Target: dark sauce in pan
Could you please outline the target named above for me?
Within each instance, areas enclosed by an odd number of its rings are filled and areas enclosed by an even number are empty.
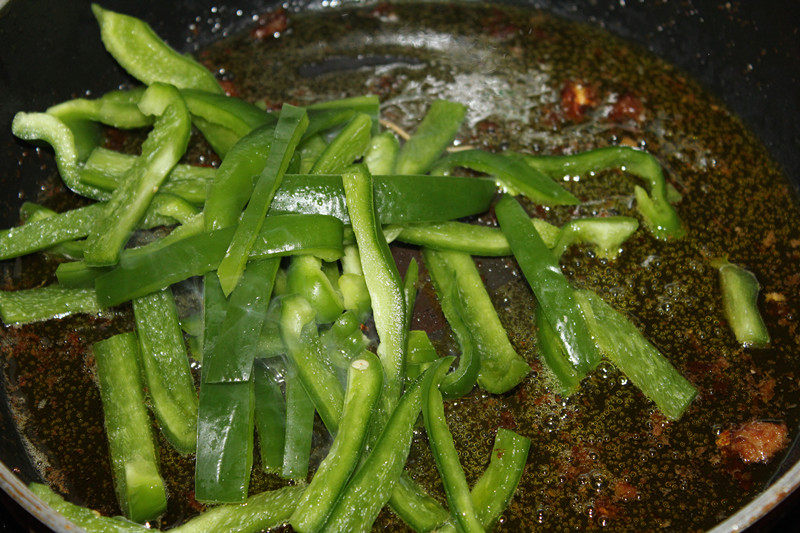
[[[448,420],[470,484],[486,468],[496,428],[507,427],[532,438],[530,457],[519,488],[499,529],[556,531],[604,527],[615,530],[701,530],[721,521],[762,491],[783,457],[778,453],[768,464],[747,464],[716,446],[718,433],[754,419],[785,423],[795,438],[800,392],[796,370],[800,234],[793,192],[760,143],[716,100],[683,74],[644,51],[598,30],[537,12],[492,7],[421,4],[299,14],[267,14],[258,29],[220,41],[201,53],[199,59],[218,72],[228,89],[251,101],[305,103],[367,93],[380,95],[384,117],[412,131],[432,99],[442,97],[470,104],[470,114],[457,142],[484,148],[560,154],[620,143],[644,147],[661,160],[671,184],[684,196],[677,208],[689,231],[681,242],[659,243],[643,228],[628,241],[616,262],[601,261],[585,248],[571,249],[561,263],[575,286],[593,289],[632,320],[699,390],[699,396],[681,420],[669,424],[625,377],[606,362],[586,379],[577,395],[565,400],[555,394],[537,357],[532,294],[512,259],[478,259],[478,264],[510,339],[535,370],[520,387],[500,397],[478,390],[446,405]],[[128,305],[95,318],[77,316],[24,327],[3,327],[0,339],[5,380],[19,427],[43,478],[72,501],[112,515],[120,513],[114,498],[98,393],[94,381],[90,344],[133,326]],[[723,317],[717,275],[706,259],[724,254],[754,272],[764,288],[759,304],[774,341],[768,349],[740,349]],[[527,204],[530,213],[558,224],[576,216],[633,215],[632,179],[616,170],[564,182],[584,203],[579,206],[547,209]],[[156,431],[170,499],[161,527],[176,525],[204,508],[192,499],[194,458],[177,456]],[[2,263],[2,289],[22,289],[51,283],[58,260],[39,255]],[[428,330],[441,353],[458,352],[424,271],[413,327]],[[423,432],[419,431],[409,461],[409,471],[441,502],[445,499]],[[75,198],[60,190],[51,157],[41,154],[28,164],[46,164],[48,172],[40,201],[59,210],[75,206]],[[253,493],[280,486],[284,481],[261,473],[257,459],[250,488]],[[197,135],[197,142],[185,161],[197,164],[216,161]],[[402,522],[384,509],[375,527],[402,530]],[[313,455],[318,463],[330,442],[319,425]],[[117,148],[136,150],[136,136],[121,141],[116,131],[106,141]],[[402,270],[417,250],[398,245],[394,252]],[[493,224],[491,212],[476,221]]]

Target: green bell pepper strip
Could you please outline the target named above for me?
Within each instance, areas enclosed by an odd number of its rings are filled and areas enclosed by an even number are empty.
[[[582,377],[570,362],[566,354],[558,335],[544,316],[541,306],[536,306],[535,317],[538,334],[537,338],[539,353],[545,366],[551,373],[562,397],[568,397],[578,390]]]
[[[379,98],[374,95],[365,95],[361,96],[332,100],[314,103],[306,107],[307,110],[312,118],[315,114],[338,110],[350,110],[356,113],[363,113],[369,115],[373,122],[373,134],[376,134],[380,126],[379,122],[380,104]]]
[[[137,88],[129,91],[111,91],[97,99],[86,99],[80,98],[67,101],[48,108],[46,112],[64,121],[75,120],[86,120],[93,121],[117,128],[124,129],[142,128],[152,125],[153,117],[144,114],[138,107],[138,103],[144,92],[144,88]]]
[[[315,408],[292,362],[287,360],[287,372],[285,376],[286,398],[286,424],[285,445],[282,472],[282,477],[295,480],[305,480],[307,476],[310,458]]]
[[[436,361],[439,357],[426,332],[422,330],[410,330],[408,340],[406,382],[412,382],[428,368],[432,362]]]
[[[305,487],[302,484],[260,493],[249,497],[244,504],[235,504],[221,505],[204,512],[181,525],[168,531],[179,533],[205,533],[211,531],[223,531],[241,533],[253,533],[280,526],[288,521]],[[54,510],[89,533],[146,533],[158,530],[129,521],[122,517],[111,517],[100,515],[96,511],[67,502],[45,485],[37,483],[31,483],[28,488]]]
[[[101,38],[106,49],[129,74],[148,85],[158,82],[167,83],[180,88],[193,88],[218,93],[223,92],[213,74],[198,62],[185,55],[180,54],[168,46],[152,29],[146,22],[136,18],[104,9],[96,4],[92,4],[92,10],[100,25]]]
[[[201,275],[214,269],[220,262],[234,232],[233,227],[190,236],[148,253],[123,254],[120,265],[94,280],[99,300],[104,306],[116,305],[136,297],[145,295],[196,275]],[[267,217],[250,256],[250,260],[302,253],[307,253],[333,260],[341,256],[342,224],[335,218],[316,215],[277,215]]]
[[[234,290],[245,268],[249,253],[256,241],[268,210],[302,134],[309,123],[305,110],[284,103],[282,108],[264,168],[259,177],[226,252],[217,269],[223,291],[227,296]]]
[[[445,254],[423,248],[423,258],[436,291],[442,310],[458,341],[461,351],[458,366],[443,379],[441,386],[442,392],[446,397],[453,398],[465,395],[472,389],[476,382],[482,365],[480,358],[483,353],[478,349],[479,345],[473,333],[474,324],[469,324],[469,311],[466,306],[476,304],[461,291],[458,278],[468,276],[468,274],[459,274],[450,266],[450,262],[462,261],[466,266],[463,270],[467,269],[466,260],[473,261],[468,257],[449,257]],[[486,346],[483,351],[490,356],[494,356],[492,347]],[[522,377],[530,371],[526,365]],[[518,356],[512,361],[517,362]],[[495,389],[498,385],[492,384]]]
[[[320,465],[311,482],[304,492],[290,521],[293,528],[301,533],[316,531],[321,529],[352,473],[357,466],[363,449],[373,408],[379,397],[382,385],[382,368],[376,356],[366,350],[349,365],[348,372],[347,387],[338,431],[328,454]]]
[[[274,134],[274,127],[265,126],[256,129],[240,139],[224,158],[217,171],[205,202],[206,229],[211,230],[232,226],[236,224],[252,193],[254,185],[254,176],[259,176],[264,169]]]
[[[245,271],[241,281],[230,295],[225,317],[219,331],[211,340],[209,344],[204,343],[204,351],[202,373],[202,382],[209,383],[244,382],[251,381],[253,362],[259,350],[259,337],[267,312],[275,276],[280,264],[280,258],[253,260]]]
[[[336,109],[314,112],[306,108],[309,115],[309,125],[303,137],[304,140],[321,135],[347,123],[358,113],[351,109]]]
[[[427,382],[437,383],[452,362],[452,358],[443,358],[436,363],[411,385],[397,404],[379,437],[346,486],[333,509],[322,531],[369,531],[380,510],[389,500],[401,474],[410,449],[414,425],[419,415],[422,402],[422,392]]]
[[[5,325],[21,324],[63,317],[79,313],[98,314],[101,309],[94,289],[78,288],[66,288],[56,285],[51,285],[43,287],[14,291],[0,291],[0,317]]]
[[[104,268],[89,267],[82,261],[73,261],[59,264],[55,272],[59,286],[72,289],[94,289],[94,282],[98,276],[108,271],[108,269]]]
[[[344,310],[342,299],[328,278],[322,270],[322,263],[320,259],[309,255],[298,255],[293,257],[287,271],[287,289],[290,294],[296,294],[301,296],[309,303],[316,313],[316,319],[319,324],[330,323],[339,317]]]
[[[214,152],[223,159],[236,143],[241,139],[241,135],[236,132],[225,127],[206,120],[198,116],[192,116],[192,123],[201,133]]]
[[[410,330],[414,308],[418,291],[417,285],[419,280],[419,266],[415,258],[411,258],[406,270],[406,274],[403,280],[403,288],[405,303],[405,327],[407,331]]]
[[[586,315],[590,330],[601,351],[670,419],[677,420],[688,407],[698,392],[651,343],[647,341],[633,324],[625,317],[612,308],[598,296],[590,291],[578,291],[578,300]]]
[[[120,186],[126,173],[135,163],[138,156],[131,155],[97,147],[92,152],[80,172],[80,179],[82,183],[110,192]],[[218,172],[215,168],[178,164],[171,171],[159,189],[160,192],[172,194],[181,198],[195,205],[202,206],[206,200],[207,189]]]
[[[560,179],[568,175],[582,175],[611,168],[619,168],[644,180],[649,186],[650,194],[638,186],[634,187],[637,201],[637,208],[642,215],[646,225],[657,239],[680,238],[686,234],[679,216],[669,201],[668,190],[661,166],[652,155],[644,151],[622,146],[601,148],[567,156],[544,156],[516,155],[512,157],[522,157],[526,163],[555,179]]]
[[[471,338],[480,362],[477,380],[481,387],[494,394],[501,394],[518,385],[530,372],[530,367],[516,352],[510,343],[472,258],[468,255],[458,252],[423,249],[423,257],[439,294],[443,310],[459,340]],[[462,346],[462,357],[468,354],[466,341]],[[469,376],[470,365],[465,370],[465,376]]]
[[[273,297],[268,307],[267,314],[259,338],[259,358],[263,358],[268,359],[278,357],[285,354],[285,347],[282,340],[279,326],[282,302],[282,297],[278,295],[279,283],[278,284],[279,276],[276,274],[276,279],[274,284],[272,293]],[[278,274],[284,271],[279,269]]]
[[[316,312],[302,296],[293,295],[285,298],[282,302],[281,320],[280,324],[281,334],[286,350],[287,356],[318,413],[331,434],[335,434],[337,430],[344,397],[341,385],[332,368],[328,367],[319,355],[321,349],[314,319]]]
[[[437,384],[427,379],[422,391],[422,410],[424,422],[431,450],[444,487],[451,514],[459,531],[480,533],[484,530],[478,519],[472,501],[467,480],[460,463],[457,451],[446,421],[442,395]]]
[[[449,154],[436,163],[431,173],[435,175],[448,173],[453,167],[463,167],[488,174],[494,177],[500,187],[504,188],[511,194],[522,194],[534,202],[545,205],[574,205],[580,203],[577,198],[543,173],[521,160],[480,150],[466,150]]]
[[[275,116],[260,109],[254,105],[240,99],[213,92],[195,89],[181,89],[181,93],[192,116],[201,118],[205,121],[231,130],[241,138],[254,129],[269,124],[273,125],[277,122]]]
[[[377,135],[373,136],[364,156],[364,163],[373,175],[387,175],[392,173],[398,154],[400,146],[398,139],[391,131],[385,131]]]
[[[395,163],[395,172],[399,174],[423,174],[427,172],[443,152],[453,141],[466,115],[467,107],[459,103],[442,100],[436,100],[432,104],[413,136],[401,147]]]
[[[348,245],[344,247],[344,254],[341,260],[342,264],[342,273],[337,281],[337,285],[342,297],[342,302],[344,309],[353,311],[361,319],[365,319],[371,310],[371,302],[361,266],[360,255],[356,246],[352,245]]]
[[[114,192],[105,209],[104,217],[95,224],[87,239],[85,258],[88,264],[101,266],[114,264],[118,261],[120,252],[138,223],[143,216],[164,179],[186,150],[190,132],[189,114],[176,88],[156,83],[148,88],[139,105],[143,112],[158,116],[152,130],[142,146],[142,155],[128,173],[124,184]]]
[[[177,310],[171,289],[166,289],[132,301],[140,349],[139,353],[142,372],[154,414],[164,435],[176,450],[184,454],[195,452],[196,444],[198,398],[177,314]]]
[[[622,244],[637,230],[639,225],[637,220],[633,218],[620,216],[611,216],[611,217],[575,219],[562,226],[558,241],[553,248],[553,253],[557,258],[562,256],[568,247],[575,243],[588,243],[592,245],[599,257],[614,260],[618,255]]]
[[[325,150],[328,145],[319,135],[313,135],[302,143],[295,155],[299,158],[298,167],[299,174],[308,174],[320,156]]]
[[[280,386],[278,373],[274,367],[275,361],[267,362],[263,359],[256,359],[253,370],[255,393],[255,424],[259,441],[259,448],[262,468],[266,473],[278,474],[282,472],[285,443],[286,421],[286,405],[284,396]]]
[[[511,431],[500,427],[497,432],[490,459],[490,464],[475,484],[471,491],[471,499],[480,523],[487,531],[492,529],[511,500],[523,473],[528,456],[530,445],[530,440]],[[438,530],[438,533],[455,533],[456,529],[451,519],[445,526]]]
[[[384,387],[381,404],[387,415],[391,411],[401,394],[407,337],[405,300],[402,281],[381,229],[374,200],[372,178],[364,165],[356,165],[349,168],[342,176],[349,213],[361,257],[361,264],[372,304],[374,321],[380,341],[377,351],[385,372]]]
[[[343,313],[329,328],[320,334],[320,344],[324,355],[334,369],[341,382],[345,382],[346,370],[351,361],[367,348],[369,341],[361,331],[361,323],[356,313],[349,310]]]
[[[318,158],[311,170],[311,174],[337,174],[342,172],[356,160],[363,156],[368,146],[370,139],[370,132],[372,125],[372,119],[367,114],[359,113],[354,115],[342,130],[330,143]]]
[[[80,148],[92,144],[93,138],[86,138],[87,133],[79,128],[72,129],[64,122],[55,116],[44,113],[28,113],[20,112],[15,115],[12,124],[12,133],[19,138],[28,141],[43,141],[51,145],[55,152],[55,160],[60,175],[65,185],[77,194],[96,199],[106,199],[111,195],[100,189],[80,182],[80,167],[83,159]]]
[[[769,333],[758,309],[757,303],[760,286],[756,276],[751,272],[723,258],[712,262],[713,266],[719,270],[719,278],[722,291],[723,309],[727,320],[738,342],[744,347],[766,347],[770,342]]]
[[[123,333],[94,344],[92,348],[96,364],[115,488],[120,506],[127,517],[136,522],[155,519],[166,510],[166,494],[164,484],[158,469],[158,460],[140,377],[137,335],[130,333]]]
[[[581,377],[596,367],[600,359],[600,355],[588,329],[585,317],[575,298],[575,292],[562,272],[557,259],[551,252],[531,225],[529,218],[520,204],[513,198],[506,194],[496,206],[495,210],[501,229],[506,236],[514,254],[546,318],[558,335],[564,347],[568,359]]]
[[[200,388],[197,429],[197,454],[195,472],[195,497],[197,501],[209,503],[227,503],[244,502],[246,498],[253,458],[254,420],[254,389],[252,380],[247,382],[209,383],[201,383]]]

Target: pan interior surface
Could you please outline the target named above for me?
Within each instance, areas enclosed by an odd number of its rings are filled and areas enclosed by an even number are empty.
[[[557,154],[616,144],[644,147],[661,161],[670,182],[683,197],[677,207],[689,230],[686,240],[662,243],[640,229],[613,263],[598,258],[587,248],[572,249],[561,262],[575,286],[592,289],[627,315],[701,392],[682,420],[668,423],[619,371],[604,362],[569,400],[558,397],[537,357],[532,296],[513,259],[478,259],[477,263],[511,341],[535,371],[518,389],[499,397],[478,390],[448,405],[448,421],[470,484],[487,465],[496,428],[511,428],[534,441],[522,483],[499,527],[512,532],[537,527],[550,531],[605,527],[618,531],[707,529],[732,514],[764,489],[777,470],[780,456],[765,464],[746,464],[717,445],[719,433],[754,420],[784,423],[795,438],[800,394],[794,359],[800,339],[797,332],[800,243],[797,206],[791,186],[758,140],[725,106],[679,70],[606,32],[536,11],[510,7],[397,5],[289,14],[284,28],[259,38],[249,31],[222,39],[199,52],[198,57],[246,99],[274,106],[285,100],[298,105],[367,93],[380,95],[383,117],[412,132],[432,100],[442,98],[463,102],[471,108],[458,142],[481,148]],[[129,307],[123,306],[96,318],[74,317],[23,327],[3,327],[0,346],[10,409],[37,473],[74,502],[117,515],[89,345],[133,326]],[[767,297],[759,302],[774,341],[769,349],[742,349],[737,345],[723,317],[716,271],[707,260],[724,255],[755,272]],[[564,179],[564,186],[583,201],[579,207],[543,209],[526,203],[529,213],[559,225],[576,216],[634,215],[631,177],[614,171]],[[203,507],[192,499],[193,461],[173,452],[159,434],[160,455],[171,503],[160,527],[177,525]],[[412,328],[427,330],[441,355],[458,351],[425,272]],[[3,290],[29,288],[52,281],[57,259],[41,255],[2,263]],[[34,200],[61,211],[79,204],[61,188],[49,152],[29,153],[21,165],[45,166]],[[418,432],[409,462],[410,473],[442,502],[444,495],[423,433]],[[198,134],[185,162],[216,165],[215,158]],[[135,153],[142,137],[109,132],[107,145]],[[254,466],[252,493],[283,485]],[[184,311],[197,305],[197,285],[189,283],[179,289]],[[589,102],[576,108],[564,100],[578,85],[587,91]],[[314,445],[316,462],[322,459],[330,443],[319,425]],[[397,245],[394,252],[402,271],[418,250]],[[389,511],[382,511],[377,525],[398,530],[403,525]],[[472,222],[494,224],[491,214]]]

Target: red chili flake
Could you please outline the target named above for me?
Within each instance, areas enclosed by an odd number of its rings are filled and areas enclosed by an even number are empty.
[[[585,113],[588,109],[597,105],[596,94],[594,88],[579,81],[570,80],[566,82],[561,91],[561,103],[562,111],[565,117],[575,122],[581,122],[585,117]]]
[[[275,36],[286,30],[288,23],[288,18],[284,9],[281,8],[273,12],[259,16],[259,25],[251,31],[251,37],[258,40],[264,40]]]
[[[239,97],[240,95],[238,88],[232,81],[226,80],[221,80],[217,83],[219,83],[226,95],[232,97]]]
[[[636,122],[642,122],[645,117],[642,102],[638,97],[630,94],[625,94],[617,99],[613,105],[608,117],[609,120],[617,123],[632,120]]]

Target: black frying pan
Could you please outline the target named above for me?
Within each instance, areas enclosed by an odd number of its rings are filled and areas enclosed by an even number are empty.
[[[568,18],[602,25],[612,32],[639,43],[690,73],[718,96],[761,138],[795,187],[800,190],[800,3],[788,1],[748,2],[678,1],[654,3],[641,0],[588,1],[583,0],[514,2],[547,9]],[[10,134],[10,120],[17,110],[40,110],[65,99],[84,95],[88,89],[97,95],[126,81],[126,75],[103,50],[87,1],[13,0],[0,11],[0,220],[4,228],[16,223],[19,204],[40,192],[38,165],[19,161],[24,151],[31,148],[16,141]],[[104,6],[147,19],[172,45],[189,52],[216,39],[221,33],[236,30],[250,22],[248,16],[235,16],[238,8],[247,15],[263,12],[278,3],[243,0],[228,3],[227,9],[214,10],[218,3],[208,0],[165,2],[143,2],[135,0],[104,0]],[[7,468],[0,466],[0,485],[14,499],[53,528],[63,527],[58,517],[44,509],[37,509],[18,483],[40,479],[23,446],[5,401],[5,391],[0,388],[0,459]],[[795,463],[800,455],[797,444],[775,474],[775,479],[789,471],[782,485],[768,492],[758,504],[735,516],[726,528],[749,524],[784,500],[800,479],[800,468]],[[291,7],[303,7],[310,2],[298,0]],[[189,25],[196,22],[199,33],[192,32]]]

